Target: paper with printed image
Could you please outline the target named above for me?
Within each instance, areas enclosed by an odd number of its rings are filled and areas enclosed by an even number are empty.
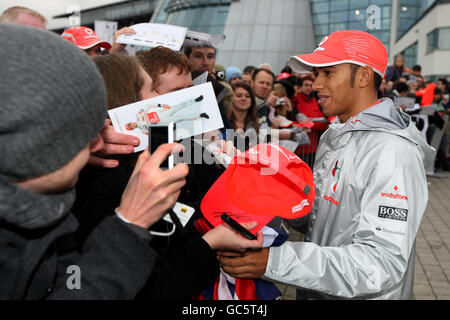
[[[117,40],[118,43],[126,44],[149,47],[154,47],[161,46],[166,47],[175,51],[179,51],[185,40],[185,36],[187,31],[187,27],[181,27],[172,25],[151,23],[140,23],[129,27],[136,31],[136,34],[127,34],[119,36]]]
[[[222,34],[211,34],[189,30],[186,33],[184,42],[184,46],[197,47],[211,47],[217,49],[221,47],[225,40],[226,36]]]
[[[144,100],[107,111],[116,132],[134,135],[140,139],[140,145],[134,149],[134,153],[143,150],[148,147],[148,130],[151,125],[175,122],[176,124],[175,140],[178,141],[196,135],[222,128],[224,126],[211,82],[202,84],[167,94]]]

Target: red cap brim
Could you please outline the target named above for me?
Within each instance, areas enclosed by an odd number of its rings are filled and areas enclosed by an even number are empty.
[[[79,48],[85,50],[94,47],[96,45],[100,44],[102,48],[104,48],[108,50],[111,49],[112,46],[107,42],[105,41],[97,41],[93,43],[91,43],[85,46],[77,45]]]

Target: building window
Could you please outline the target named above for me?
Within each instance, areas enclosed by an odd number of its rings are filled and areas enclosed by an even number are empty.
[[[185,0],[170,0],[164,9],[166,15],[166,19],[163,23],[187,27],[190,30],[208,33],[221,34],[223,33],[231,2],[231,0],[207,0],[203,1]]]
[[[427,35],[427,54],[432,52],[436,50],[450,50],[450,28],[439,28],[441,29],[436,29],[431,32]]]
[[[315,41],[317,45],[321,41],[323,37],[335,31],[344,30],[358,30],[365,31],[372,34],[382,41],[386,48],[389,48],[390,27],[391,15],[391,0],[335,0],[331,1],[315,0],[310,0],[312,17],[314,28]],[[380,11],[380,19],[379,28],[373,29],[369,29],[367,22],[369,17],[367,9],[371,5],[375,5],[379,7]]]
[[[440,30],[439,28],[438,41],[438,50],[450,50],[450,28],[441,28]]]
[[[404,56],[404,65],[411,68],[415,65],[417,64],[417,55],[418,45],[416,41],[414,44],[410,46],[400,54]]]

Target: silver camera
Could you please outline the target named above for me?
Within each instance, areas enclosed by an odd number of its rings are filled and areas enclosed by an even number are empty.
[[[284,98],[279,98],[277,99],[275,104],[278,105],[284,105],[285,103],[285,102]]]

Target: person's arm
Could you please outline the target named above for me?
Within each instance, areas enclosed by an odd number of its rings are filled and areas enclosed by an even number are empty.
[[[160,169],[161,164],[171,153],[182,152],[182,146],[176,143],[160,145],[151,157],[146,149],[140,156],[123,194],[115,216],[105,218],[91,233],[84,244],[81,255],[77,257],[73,250],[62,256],[59,263],[75,265],[81,272],[81,290],[70,290],[66,284],[66,277],[62,276],[58,277],[56,287],[52,294],[49,298],[54,299],[74,298],[79,299],[132,299],[144,285],[150,275],[156,254],[148,247],[148,240],[141,236],[141,229],[137,233],[137,228],[147,229],[157,221],[174,205],[185,182],[184,178],[187,174],[187,165],[179,164],[169,171]]]
[[[135,298],[150,276],[156,260],[156,254],[146,242],[136,232],[115,216],[108,216],[89,235],[80,253],[76,249],[77,244],[67,237],[62,238],[56,243],[66,248],[63,253],[59,252],[57,264],[58,270],[55,286],[47,298],[51,300],[66,300],[70,299],[81,300],[97,300],[101,299],[110,300],[116,299],[125,300],[130,300]],[[72,287],[78,280],[80,287]],[[78,274],[69,272],[71,270],[78,270]],[[75,220],[72,215],[68,218]]]
[[[264,278],[301,288],[339,297],[351,298],[370,295],[377,296],[387,293],[398,285],[406,273],[417,231],[426,206],[428,196],[426,179],[420,154],[416,147],[410,144],[396,144],[382,149],[376,165],[372,171],[360,204],[360,211],[353,214],[360,216],[360,222],[353,236],[352,243],[342,247],[322,247],[314,243],[302,242],[286,242],[278,247],[271,247],[268,256],[266,250],[244,254],[242,258],[221,257],[220,261],[224,271],[235,277],[261,277],[263,271]],[[402,200],[380,196],[394,186],[399,186],[408,199]],[[397,208],[397,221],[384,215],[384,208]]]
[[[202,236],[199,234],[193,234],[187,239],[185,245],[170,251],[158,257],[155,267],[155,271],[144,288],[139,294],[138,299],[176,300],[183,299],[190,299],[196,293],[205,288],[205,286],[213,282],[215,277],[219,272],[219,266],[215,250],[219,248],[242,250],[246,248],[257,248],[262,246],[263,235],[259,231],[257,240],[248,240],[230,228],[222,224],[211,230]],[[254,228],[254,224],[246,223],[241,224],[249,229]]]
[[[113,53],[120,54],[126,46],[126,44],[118,43],[117,44],[117,39],[120,35],[127,34],[136,34],[136,31],[129,27],[124,27],[114,33],[114,38],[112,46],[110,50],[109,49],[110,53]]]

